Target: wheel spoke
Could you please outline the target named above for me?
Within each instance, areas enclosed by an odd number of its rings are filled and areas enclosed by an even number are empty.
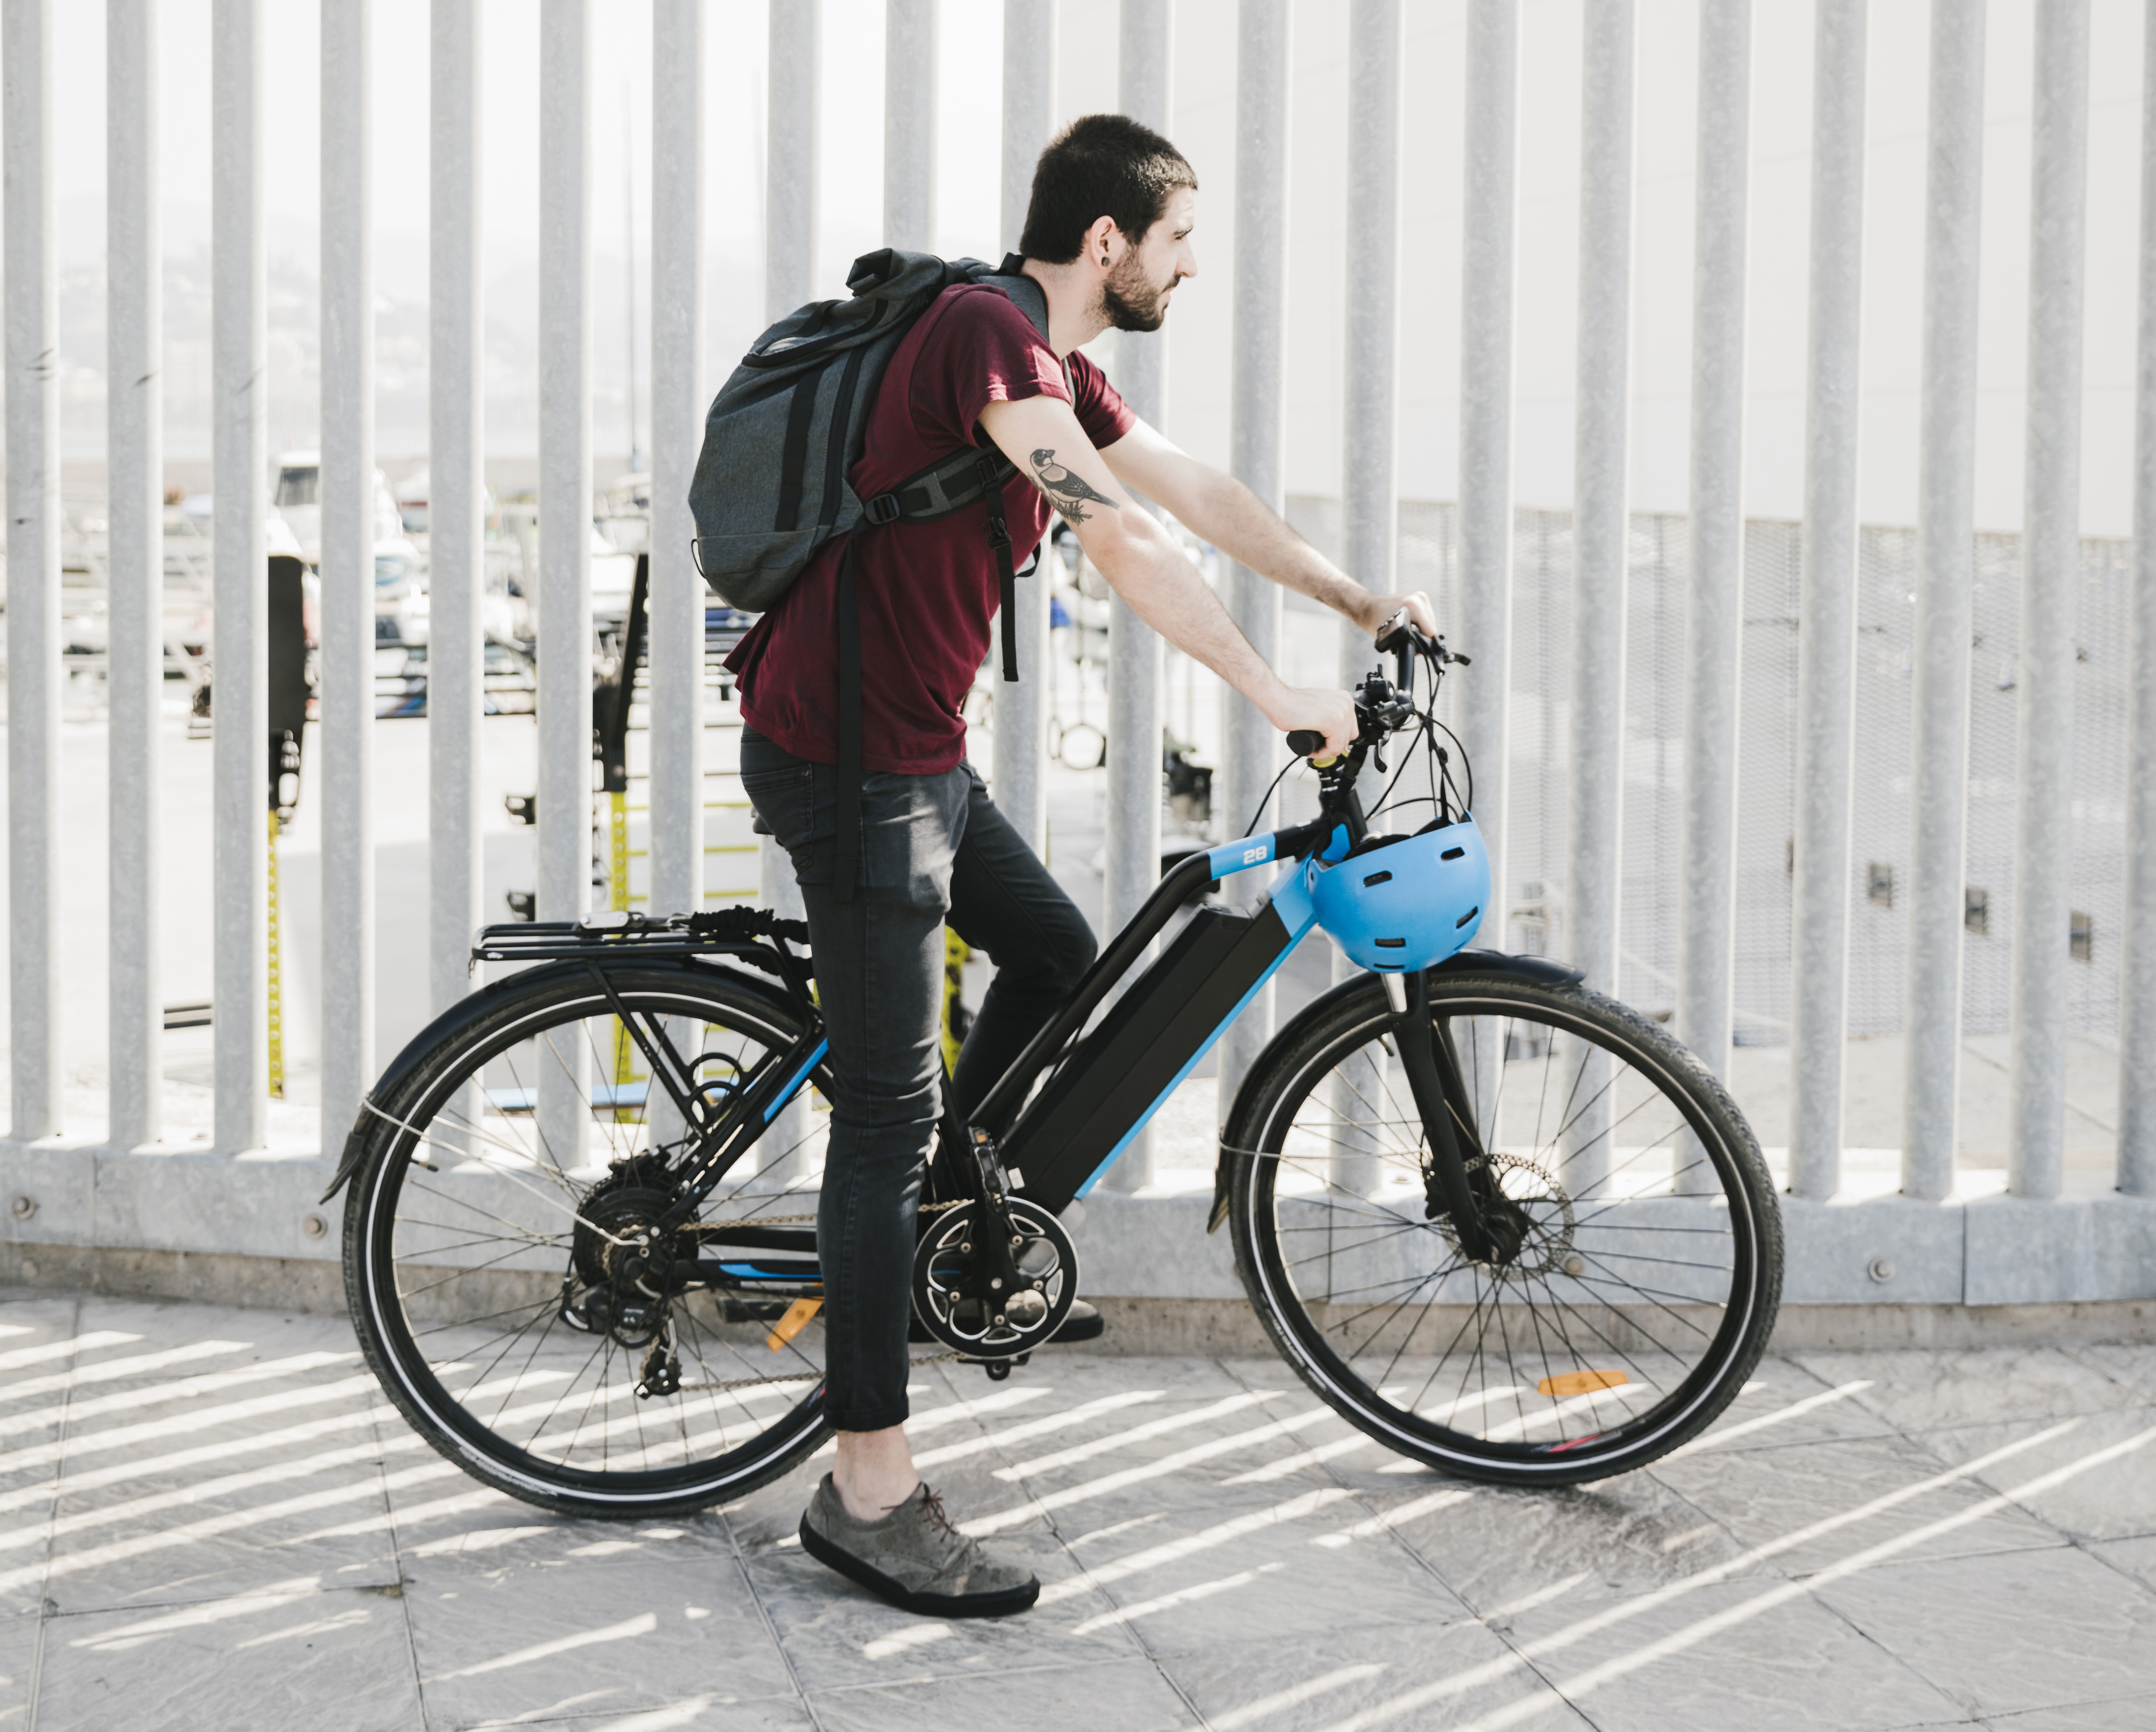
[[[755,1180],[824,1135],[755,1142],[671,1242],[654,1237],[696,1126],[686,1121],[624,1027],[653,1035],[684,1076],[740,1086],[794,1047],[799,1033],[692,970],[685,981],[644,986],[617,980],[619,1001],[596,1002],[587,986],[542,985],[494,1012],[476,1033],[451,1037],[385,1096],[375,1150],[354,1181],[353,1207],[366,1207],[364,1281],[375,1299],[355,1314],[392,1364],[404,1411],[483,1478],[536,1500],[611,1514],[670,1507],[670,1487],[697,1488],[692,1504],[747,1489],[778,1472],[817,1441],[824,1336],[820,1327],[792,1330],[783,1342],[721,1290],[664,1287],[677,1262],[701,1259],[697,1227],[816,1213],[815,1180],[762,1193]],[[639,1398],[654,1339],[684,1387]],[[774,1283],[761,1289],[783,1304],[804,1289]],[[716,1090],[696,1104],[706,1116],[728,1097]],[[567,1128],[586,1155],[555,1145]]]
[[[1353,1419],[1366,1414],[1385,1441],[1428,1437],[1431,1463],[1528,1484],[1546,1469],[1576,1479],[1650,1458],[1677,1437],[1672,1417],[1711,1412],[1728,1398],[1764,1335],[1723,1325],[1757,1264],[1747,1227],[1773,1209],[1750,1138],[1719,1099],[1691,1086],[1667,1038],[1584,991],[1455,984],[1433,977],[1433,1016],[1453,1033],[1467,1099],[1447,1104],[1483,1151],[1486,1179],[1519,1215],[1519,1248],[1502,1264],[1465,1259],[1448,1220],[1419,1221],[1425,1146],[1419,1115],[1404,1102],[1374,1044],[1391,1020],[1375,995],[1339,1002],[1330,1041],[1245,1084],[1262,1102],[1255,1149],[1233,1151],[1250,1203],[1230,1212],[1265,1276],[1252,1275],[1252,1296],[1307,1348],[1297,1367]],[[1671,1150],[1713,1176],[1704,1196],[1671,1191]],[[1571,1162],[1584,1153],[1593,1165],[1578,1196],[1563,1182]],[[1732,1207],[1715,1219],[1693,1212],[1719,1192]]]

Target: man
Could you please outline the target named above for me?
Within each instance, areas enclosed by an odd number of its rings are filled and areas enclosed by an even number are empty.
[[[977,512],[894,524],[853,537],[862,670],[860,864],[852,897],[835,897],[838,547],[822,553],[730,658],[743,694],[742,779],[762,828],[788,848],[803,891],[829,1038],[834,1099],[817,1228],[825,1297],[827,1416],[837,1432],[837,1461],[803,1519],[803,1545],[821,1560],[907,1609],[940,1617],[1015,1612],[1034,1602],[1038,1581],[960,1534],[915,1473],[906,1437],[909,1283],[916,1205],[942,1101],[937,1039],[945,919],[998,971],[952,1077],[956,1108],[968,1113],[1067,996],[1096,953],[1088,925],[993,802],[965,757],[960,704],[988,651],[999,577]],[[873,407],[853,488],[868,499],[962,449],[994,443],[1019,469],[1004,496],[1015,555],[1021,560],[1060,512],[1103,576],[1144,620],[1232,684],[1282,731],[1307,728],[1342,751],[1356,728],[1346,694],[1289,689],[1252,648],[1188,560],[1131,495],[1143,494],[1242,563],[1374,630],[1404,604],[1426,630],[1435,627],[1424,597],[1375,597],[1319,556],[1241,484],[1186,455],[1131,413],[1081,348],[1106,329],[1157,330],[1179,282],[1194,274],[1195,173],[1167,140],[1127,117],[1101,114],[1074,121],[1040,157],[1020,252],[1048,305],[1048,338],[997,288],[954,285],[923,315],[891,357]]]

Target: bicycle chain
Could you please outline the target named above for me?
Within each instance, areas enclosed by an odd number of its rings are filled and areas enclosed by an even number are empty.
[[[683,1383],[666,1393],[723,1392],[746,1387],[799,1381],[812,1381],[816,1375],[802,1374],[793,1376],[748,1377],[741,1379],[696,1383]],[[962,1358],[959,1353],[954,1351],[936,1355],[909,1360],[910,1368],[920,1368]]]
[[[756,1227],[813,1223],[819,1217],[811,1214],[787,1217],[754,1217],[726,1222],[696,1222],[691,1230],[706,1232],[711,1232],[739,1227]],[[916,1212],[923,1214],[937,1213],[962,1206],[969,1200],[961,1198],[945,1202],[921,1204]]]
[[[664,1392],[670,1395],[708,1392],[725,1392],[742,1388],[811,1380],[805,1374],[791,1376],[757,1376],[703,1382],[681,1382]],[[778,1225],[814,1222],[817,1217],[807,1216],[772,1217],[759,1217],[752,1221],[714,1225]],[[962,1358],[959,1353],[954,1351],[908,1360],[910,1367],[920,1368]],[[961,1206],[968,1199],[957,1199],[950,1202],[921,1205],[919,1213],[941,1212]]]

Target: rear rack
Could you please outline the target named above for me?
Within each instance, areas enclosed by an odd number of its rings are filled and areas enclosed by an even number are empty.
[[[782,919],[761,909],[737,908],[657,917],[619,910],[592,915],[579,921],[514,922],[483,928],[470,953],[470,961],[521,962],[587,958],[626,951],[642,957],[684,956],[728,953],[777,960],[762,940],[779,940],[806,948],[809,939],[805,922]]]

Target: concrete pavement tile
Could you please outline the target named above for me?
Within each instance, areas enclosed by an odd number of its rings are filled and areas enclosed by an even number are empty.
[[[34,1611],[0,1617],[0,1728],[23,1728],[28,1725],[32,1681],[37,1647],[38,1620]]]
[[[2071,1355],[2133,1391],[2137,1400],[2156,1401],[2156,1345],[2137,1344],[2077,1345],[2069,1350]]]
[[[2092,1554],[2114,1568],[2136,1578],[2152,1589],[2156,1589],[2156,1535],[2127,1540],[2092,1543],[2086,1547]]]
[[[1827,1440],[1883,1436],[1892,1431],[1886,1421],[1855,1399],[1876,1381],[1861,1372],[1830,1382],[1786,1355],[1771,1353],[1763,1359],[1740,1393],[1702,1436],[1683,1448],[1680,1454],[1762,1449]]]
[[[1043,1601],[1028,1612],[1005,1618],[937,1619],[899,1611],[795,1549],[751,1558],[747,1565],[751,1583],[803,1688],[809,1691],[1070,1665],[1108,1664],[1140,1654],[1139,1643],[1111,1616],[1111,1601],[1082,1576],[1070,1555],[1051,1535],[1004,1535],[988,1543],[998,1555],[1024,1562],[1043,1582]]]
[[[1990,1732],[2143,1732],[2156,1722],[2156,1695],[2145,1695],[2034,1710],[2027,1713],[1991,1716],[1985,1723]]]
[[[1955,1701],[1794,1583],[1752,1579],[1712,1581],[1689,1592],[1665,1591],[1634,1602],[1615,1602],[1576,1619],[1557,1603],[1514,1619],[1512,1639],[1558,1691],[1604,1732],[1669,1732],[1672,1727],[1775,1732],[1784,1729],[1819,1729],[1819,1732],[1870,1732],[1966,1719]]]
[[[807,1704],[799,1697],[762,1699],[743,1703],[726,1703],[706,1692],[685,1695],[652,1709],[591,1716],[572,1715],[551,1718],[539,1724],[566,1732],[814,1732],[814,1723]],[[465,1723],[436,1720],[434,1725],[458,1732],[505,1732],[535,1724],[526,1718],[506,1719],[485,1719]]]
[[[406,1732],[421,1721],[402,1607],[393,1591],[275,1592],[200,1601],[183,1606],[113,1610],[54,1617],[48,1626],[38,1696],[38,1725],[47,1732],[214,1729],[327,1725],[355,1732]]]
[[[1406,1727],[1479,1724],[1487,1715],[1539,1732],[1585,1732],[1589,1724],[1500,1638],[1481,1623],[1467,1622],[1409,1635],[1397,1627],[1340,1632],[1315,1642],[1228,1644],[1162,1659],[1162,1668],[1211,1723],[1260,1732],[1316,1732],[1346,1721]]]
[[[522,1717],[466,1721],[429,1720],[434,1732],[505,1732],[538,1725],[566,1732],[814,1732],[814,1723],[806,1703],[798,1699],[768,1699],[736,1704],[722,1702],[703,1692],[681,1697],[656,1708],[594,1715],[572,1714],[551,1717],[538,1722]]]
[[[1368,1533],[1383,1526],[1409,1545],[1481,1617],[1498,1619],[1524,1602],[1573,1606],[1632,1596],[1738,1558],[1742,1548],[1713,1518],[1646,1474],[1630,1474],[1574,1489],[1528,1492],[1436,1481],[1427,1489],[1362,1494],[1377,1518],[1355,1525]],[[1342,1532],[1353,1534],[1342,1517]]]
[[[397,1524],[399,1553],[407,1560],[427,1561],[433,1575],[464,1568],[487,1575],[511,1569],[582,1568],[598,1560],[636,1560],[672,1576],[732,1560],[734,1546],[721,1519],[709,1513],[675,1519],[608,1522],[560,1516],[502,1497],[499,1504],[467,1513],[443,1512]]]
[[[379,1469],[372,1460],[349,1461],[259,1481],[252,1472],[227,1476],[144,1475],[87,1491],[63,1491],[54,1522],[45,1591],[65,1611],[228,1596],[295,1577],[319,1577],[324,1586],[361,1587],[394,1584],[398,1572]],[[0,1592],[30,1571],[26,1564],[0,1570]]]
[[[1330,1453],[1363,1448],[1362,1436],[1306,1393],[1261,1398],[1245,1393],[1200,1404],[1158,1402],[1103,1414],[1003,1452],[1013,1459],[995,1471],[1004,1508],[1036,1500],[1050,1512],[1086,1509],[1128,1492],[1161,1505],[1180,1503],[1208,1509],[1226,1502],[1268,1504],[1285,1489],[1312,1489],[1337,1484],[1326,1463]]]
[[[408,1562],[404,1591],[429,1724],[465,1726],[489,1720],[654,1713],[689,1698],[722,1706],[793,1694],[790,1678],[736,1562],[729,1557],[660,1571],[640,1560],[593,1562],[578,1568],[509,1568],[489,1573],[419,1558]]]
[[[2035,1420],[1927,1433],[1916,1440],[1946,1461],[1958,1465],[1996,1454],[2001,1458],[1977,1469],[1973,1477],[1995,1491],[2008,1494],[2039,1519],[2077,1540],[2106,1540],[2156,1534],[2156,1406],[2045,1423]]]
[[[49,1554],[52,1515],[57,1499],[54,1488],[30,1487],[5,1495],[6,1514],[0,1516],[0,1618],[36,1612],[42,1603],[44,1589],[44,1564]]]
[[[1888,1653],[1900,1657],[1969,1714],[1987,1716],[2148,1693],[2156,1652],[2156,1594],[2142,1589],[2075,1548],[2061,1548],[1893,1565],[1815,1582],[1812,1591]]]
[[[1144,1386],[1165,1388],[1172,1400],[1211,1401],[1238,1392],[1245,1386],[1233,1367],[1221,1361],[1198,1355],[1151,1355],[1132,1357],[1050,1347],[1012,1374],[1011,1386],[1037,1380],[1051,1389],[1058,1401],[1073,1406],[1101,1394],[1129,1387],[1142,1377]],[[965,1394],[986,1374],[973,1367],[948,1365],[940,1367],[958,1393]],[[1275,1360],[1275,1386],[1286,1388],[1296,1381],[1285,1365]]]
[[[1116,1609],[1107,1617],[1133,1629],[1154,1654],[1195,1652],[1220,1642],[1294,1639],[1370,1625],[1409,1625],[1426,1629],[1471,1616],[1455,1593],[1404,1548],[1383,1537],[1347,1546],[1325,1544],[1366,1513],[1336,1488],[1302,1493],[1283,1488],[1275,1504],[1194,1510],[1181,1507],[1132,1517],[1070,1539],[1070,1545],[1093,1583],[1106,1590]]]
[[[2128,1397],[2115,1380],[2051,1346],[1947,1350],[1908,1350],[1860,1352],[1799,1351],[1788,1356],[1831,1386],[1865,1380],[1871,1384],[1853,1399],[1906,1433],[2026,1417],[2095,1413],[2116,1409]]]
[[[1065,1732],[1178,1732],[1199,1724],[1181,1698],[1150,1661],[1128,1660],[1112,1663],[1035,1671],[1018,1680],[1003,1677],[946,1678],[927,1683],[814,1693],[811,1699],[823,1732],[950,1732],[950,1728],[1027,1725]]]
[[[1971,1507],[1992,1501],[1989,1489],[1961,1478],[1933,1485],[1947,1470],[1926,1450],[1897,1436],[1760,1451],[1712,1453],[1655,1464],[1650,1473],[1727,1529],[1744,1549],[1768,1547],[1775,1570],[1799,1576],[1967,1510],[1974,1520],[1917,1542],[1905,1555],[1910,1557],[1943,1556],[2061,1544],[2062,1535],[2017,1508],[1997,1509],[1979,1514]]]

